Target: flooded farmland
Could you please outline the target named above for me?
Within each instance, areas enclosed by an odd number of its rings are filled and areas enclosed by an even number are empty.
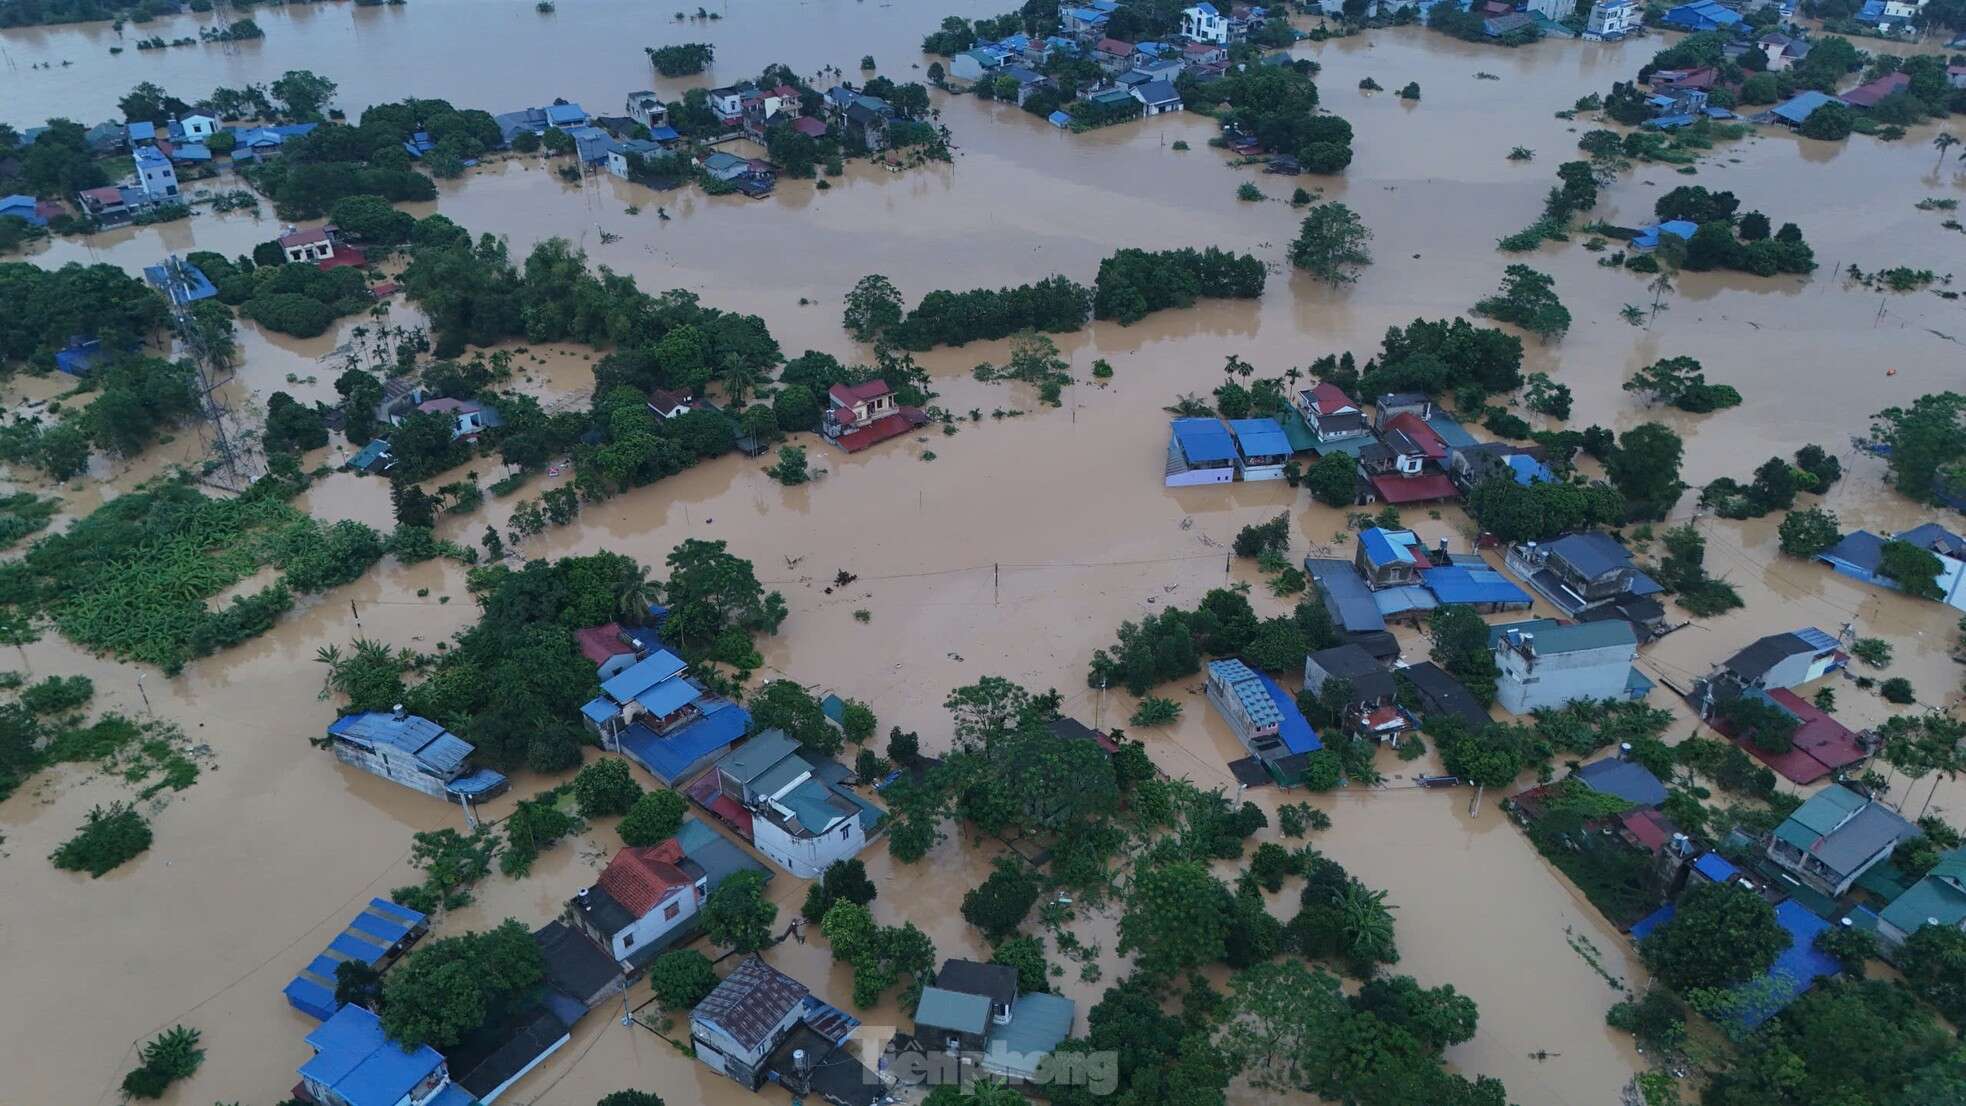
[[[868,359],[839,329],[839,298],[860,274],[884,272],[913,300],[931,289],[1007,285],[1061,272],[1085,282],[1113,249],[1214,245],[1257,253],[1275,274],[1261,302],[1214,303],[1060,337],[1078,382],[1049,410],[1025,386],[977,383],[969,367],[1005,356],[1002,342],[923,354],[948,409],[1025,410],[849,456],[815,447],[816,483],[784,488],[734,456],[587,508],[577,524],[528,541],[527,558],[613,550],[655,566],[684,537],[723,539],[787,599],[792,615],[764,648],[768,672],[863,700],[934,750],[948,744],[944,695],[986,674],[1062,691],[1068,715],[1112,725],[1134,704],[1084,687],[1087,660],[1121,622],[1254,574],[1226,552],[1238,527],[1290,511],[1293,556],[1333,542],[1346,520],[1279,483],[1164,490],[1165,404],[1214,387],[1231,352],[1269,375],[1348,348],[1365,357],[1389,325],[1461,313],[1496,286],[1509,260],[1493,242],[1530,222],[1585,124],[1551,114],[1629,74],[1660,44],[1559,42],[1499,51],[1406,29],[1295,47],[1320,63],[1323,103],[1355,124],[1357,157],[1344,178],[1298,178],[1355,208],[1374,232],[1374,264],[1336,290],[1290,273],[1284,253],[1299,221],[1279,186],[1205,148],[1212,121],[1178,114],[1074,137],[1010,107],[936,95],[956,160],[898,175],[856,164],[827,191],[785,180],[767,201],[651,191],[606,177],[569,185],[537,159],[497,158],[408,209],[508,237],[514,255],[557,235],[649,290],[688,288],[709,305],[762,316],[785,349]],[[51,636],[19,651],[26,673],[92,676],[99,707],[173,720],[214,758],[205,778],[156,814],[157,845],[99,882],[56,871],[43,858],[120,784],[71,768],[45,774],[0,806],[0,953],[16,992],[45,998],[0,1007],[0,1102],[108,1102],[137,1042],[178,1021],[202,1028],[209,1060],[166,1102],[277,1101],[291,1085],[311,1023],[285,1006],[278,990],[368,897],[409,882],[410,834],[462,822],[458,810],[346,767],[305,743],[334,717],[314,651],[363,636],[428,651],[475,617],[458,565],[384,563],[361,580],[305,604],[264,637],[191,665],[177,678],[88,656]],[[1962,251],[1917,200],[1966,194],[1966,179],[1933,170],[1929,125],[1894,143],[1819,144],[1766,130],[1715,152],[1693,177],[1642,165],[1605,190],[1598,214],[1612,222],[1646,221],[1656,196],[1683,182],[1733,190],[1747,207],[1802,225],[1823,268],[1808,278],[1686,273],[1645,328],[1619,318],[1621,305],[1652,303],[1642,276],[1602,267],[1573,241],[1534,254],[1577,318],[1561,343],[1529,344],[1528,363],[1576,392],[1575,425],[1665,421],[1686,438],[1685,480],[1696,487],[1815,441],[1841,457],[1849,474],[1827,498],[1846,526],[1894,531],[1931,517],[1884,488],[1879,467],[1848,444],[1877,409],[1960,384],[1966,308],[1928,293],[1881,296],[1842,279],[1845,266],[1953,269]],[[872,54],[895,80],[918,79],[919,39],[943,14],[996,15],[993,3],[725,3],[721,21],[676,24],[629,0],[568,0],[550,17],[517,0],[413,0],[404,7],[294,6],[255,12],[264,41],[113,55],[107,24],[1,33],[0,121],[24,127],[58,114],[94,122],[142,79],[188,98],[305,67],[338,80],[345,110],[416,94],[499,112],[563,96],[602,111],[652,80],[641,47],[690,39],[716,43],[715,82],[782,61],[807,74]],[[1588,939],[1613,977],[1642,978],[1624,940],[1547,866],[1494,806],[1402,786],[1416,767],[1387,760],[1391,787],[1317,798],[1335,822],[1317,844],[1396,903],[1403,970],[1429,985],[1451,982],[1481,1005],[1481,1032],[1448,1056],[1461,1071],[1499,1076],[1521,1106],[1610,1103],[1641,1060],[1601,1019],[1615,992],[1565,941]],[[1681,684],[1756,636],[1810,624],[1885,638],[1925,704],[1954,705],[1961,673],[1951,656],[1955,614],[1778,557],[1774,522],[1703,519],[1710,570],[1739,588],[1747,607],[1672,635],[1640,657],[1649,674]],[[602,1014],[584,1020],[572,1044],[510,1091],[512,1102],[581,1106],[624,1086],[721,1106],[759,1101],[661,1041]],[[879,921],[921,925],[945,957],[983,951],[953,902],[988,870],[985,851],[954,838],[912,867],[869,848]],[[278,232],[269,205],[260,219],[238,213],[49,242],[31,260],[141,266],[198,248],[239,255]],[[493,875],[441,931],[548,918],[602,864],[615,836],[605,823],[547,853],[523,882]],[[225,395],[243,414],[277,391],[328,399],[354,319],[318,339],[295,340],[240,322],[243,363]],[[1181,687],[1182,721],[1142,736],[1163,770],[1225,788],[1236,742],[1196,691]],[[1649,408],[1619,386],[1638,367],[1677,354],[1695,357],[1747,402],[1708,416]],[[200,456],[186,431],[131,464],[99,467],[70,494],[70,518],[170,464]],[[344,475],[317,484],[297,504],[319,517],[389,523],[387,484]],[[591,351],[536,348],[519,360],[543,396],[584,399]],[[822,945],[782,945],[772,960],[836,1002],[851,988]],[[1468,522],[1452,509],[1408,522],[1465,549]],[[1883,700],[1848,687],[1838,711],[1853,726],[1887,716]],[[1365,77],[1425,87],[1419,105],[1355,90]],[[805,891],[782,873],[770,888],[785,920]],[[1966,809],[1966,786],[1945,781],[1934,807]],[[489,521],[482,512],[443,524],[466,542]],[[49,382],[20,378],[9,398],[48,398]],[[1105,984],[1068,984],[1082,1016]],[[1257,180],[1271,202],[1238,202],[1240,181]],[[413,305],[394,303],[392,325],[418,323]],[[145,33],[194,34],[187,16]],[[1089,378],[1093,358],[1115,366],[1108,383]],[[1259,614],[1284,608],[1257,588]],[[1272,1097],[1237,1086],[1239,1105]],[[838,570],[860,580],[829,595]]]

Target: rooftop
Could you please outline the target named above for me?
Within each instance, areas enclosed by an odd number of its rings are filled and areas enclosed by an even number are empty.
[[[1535,655],[1544,656],[1623,646],[1636,652],[1637,636],[1630,623],[1620,619],[1559,625],[1532,631],[1526,636],[1519,629],[1513,638],[1505,634],[1505,640],[1529,641]]]
[[[989,1026],[991,1015],[991,1000],[983,995],[947,990],[937,986],[929,986],[922,990],[915,1014],[917,1026],[926,1026],[981,1036]]]
[[[389,747],[414,758],[428,770],[440,776],[447,776],[460,770],[473,751],[473,746],[435,722],[415,715],[396,716],[387,712],[368,712],[343,716],[328,726],[328,734],[368,748]]]
[[[1234,440],[1218,420],[1211,418],[1180,418],[1172,421],[1172,433],[1189,463],[1232,461],[1236,456]]]
[[[1737,652],[1724,663],[1727,669],[1743,679],[1751,681],[1761,679],[1775,666],[1790,657],[1800,655],[1813,655],[1836,648],[1836,640],[1823,631],[1811,627],[1795,631],[1764,636]]]
[[[1775,837],[1822,862],[1831,871],[1843,875],[1854,871],[1887,845],[1919,834],[1917,828],[1889,808],[1834,783],[1803,803],[1775,832]]]
[[[1006,965],[982,963],[964,959],[951,958],[945,961],[935,978],[937,986],[946,990],[983,996],[993,1003],[1008,1005],[1016,998],[1018,987],[1017,970]]]
[[[1614,538],[1601,532],[1589,531],[1564,535],[1542,546],[1549,553],[1560,557],[1586,578],[1594,578],[1630,566],[1632,562],[1630,552]]]
[[[1595,791],[1622,799],[1641,807],[1657,807],[1667,798],[1665,787],[1651,772],[1638,763],[1614,755],[1581,766],[1573,773],[1574,777]]]
[[[394,1106],[444,1064],[444,1058],[428,1045],[410,1051],[386,1039],[378,1016],[357,1004],[345,1005],[304,1038],[316,1054],[298,1069],[301,1076],[330,1089],[351,1106]]]
[[[755,953],[744,958],[692,1012],[692,1021],[701,1021],[718,1027],[747,1050],[755,1050],[786,1016],[802,1006],[810,993],[804,985],[767,964]]]
[[[1229,427],[1244,458],[1260,456],[1285,456],[1292,452],[1288,439],[1278,421],[1269,417],[1229,420]]]
[[[680,844],[672,838],[656,845],[644,847],[626,847],[616,852],[598,879],[596,884],[636,917],[642,917],[672,895],[691,886],[694,880],[678,866],[683,858]]]

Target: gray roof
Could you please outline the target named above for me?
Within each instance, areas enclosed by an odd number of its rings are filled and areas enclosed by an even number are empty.
[[[937,987],[944,990],[984,996],[991,1002],[1008,1006],[1017,996],[1017,970],[1009,966],[952,958],[945,961],[935,978]]]
[[[915,1015],[917,1027],[925,1026],[982,1036],[990,1020],[990,1001],[986,996],[948,990],[934,986],[923,988]]]
[[[1728,659],[1724,667],[1745,680],[1757,680],[1766,675],[1774,666],[1794,655],[1812,655],[1818,650],[1793,632],[1765,636],[1745,647]]]
[[[745,1049],[756,1049],[785,1016],[803,1003],[809,992],[804,985],[767,964],[755,953],[744,959],[692,1012],[692,1020],[717,1026]]]
[[[1355,644],[1344,644],[1311,653],[1309,659],[1329,676],[1349,678],[1379,674],[1385,671],[1371,655]]]
[[[1606,620],[1532,629],[1534,651],[1538,655],[1551,655],[1627,645],[1635,651],[1637,642],[1636,632],[1630,623],[1622,620]]]
[[[1854,871],[1887,845],[1918,835],[1918,828],[1883,804],[1871,801],[1840,826],[1822,838],[1811,852],[1833,871],[1844,874]]]
[[[1328,558],[1306,558],[1305,570],[1313,579],[1334,619],[1347,632],[1384,631],[1384,619],[1351,561]]]
[[[1598,532],[1585,532],[1566,535],[1547,544],[1548,551],[1561,557],[1579,572],[1588,577],[1595,578],[1608,572],[1627,567],[1632,563],[1629,551],[1609,535]]]
[[[1493,721],[1490,714],[1459,681],[1429,660],[1400,669],[1411,680],[1422,701],[1422,717],[1438,714],[1462,719],[1477,730]]]
[[[1008,1025],[993,1027],[981,1065],[987,1070],[1028,1079],[1035,1075],[1037,1063],[1071,1035],[1076,1015],[1076,1005],[1067,997],[1044,993],[1022,995],[1013,1006],[1012,1019]]]
[[[1845,535],[1834,545],[1819,554],[1819,559],[1842,561],[1866,572],[1875,573],[1881,563],[1882,549],[1885,539],[1873,532],[1858,530]]]
[[[717,769],[739,782],[749,784],[777,764],[798,751],[800,744],[783,731],[775,728],[760,733],[718,762]]]
[[[1924,549],[1956,558],[1966,557],[1966,540],[1936,523],[1926,523],[1896,535],[1896,540],[1912,544]]]
[[[1138,86],[1137,93],[1149,104],[1157,104],[1180,100],[1180,96],[1172,82],[1162,79],[1153,79]]]
[[[1595,791],[1622,799],[1642,807],[1658,807],[1667,797],[1666,788],[1654,775],[1638,763],[1622,759],[1616,755],[1578,767],[1573,776]]]

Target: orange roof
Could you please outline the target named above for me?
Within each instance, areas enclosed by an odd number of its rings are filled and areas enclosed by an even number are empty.
[[[623,849],[615,854],[596,884],[639,919],[675,893],[691,886],[692,881],[677,865],[683,857],[680,844],[673,837],[655,846]]]

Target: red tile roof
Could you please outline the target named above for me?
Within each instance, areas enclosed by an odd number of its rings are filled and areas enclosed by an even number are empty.
[[[330,227],[319,227],[305,230],[300,230],[281,236],[278,240],[278,244],[284,248],[326,241],[330,238]]]
[[[872,421],[869,425],[840,435],[835,441],[849,453],[858,452],[881,442],[904,435],[914,428],[923,425],[927,417],[917,408],[902,408],[899,412]]]
[[[1133,55],[1134,50],[1133,44],[1111,38],[1102,38],[1095,46],[1096,51],[1123,58]]]
[[[1356,410],[1358,405],[1340,388],[1328,382],[1321,381],[1307,391],[1319,415],[1331,415],[1348,408]]]
[[[687,393],[657,388],[649,391],[648,398],[651,405],[657,410],[665,413],[679,407],[687,407],[692,399]]]
[[[634,653],[634,648],[621,640],[621,628],[617,622],[577,629],[574,634],[580,653],[597,666],[615,656]]]
[[[856,403],[869,401],[884,395],[890,394],[892,390],[884,380],[876,378],[854,385],[835,384],[829,390],[829,397],[845,406],[851,406]]]
[[[1386,423],[1387,428],[1399,430],[1407,435],[1429,460],[1440,461],[1446,457],[1446,446],[1440,436],[1415,413],[1408,411],[1396,415]]]
[[[827,132],[827,125],[821,120],[808,116],[795,119],[791,124],[792,128],[802,134],[815,138],[824,136]]]
[[[638,918],[644,916],[672,895],[691,886],[693,880],[677,866],[682,857],[681,845],[672,838],[655,846],[623,849],[616,853],[597,881],[597,885]]]
[[[1656,855],[1666,844],[1674,831],[1661,814],[1652,810],[1639,810],[1620,815],[1618,819],[1625,830],[1644,847]]]
[[[104,204],[120,203],[122,198],[120,190],[113,185],[85,190],[80,194],[83,198]]]
[[[1895,72],[1860,85],[1839,97],[1844,103],[1854,107],[1870,108],[1887,96],[1906,89],[1910,83],[1910,75],[1900,72]]]
[[[1391,505],[1454,498],[1457,493],[1453,484],[1444,474],[1429,473],[1416,476],[1382,475],[1371,477],[1371,483],[1380,498]]]
[[[1739,737],[1718,716],[1709,722],[1714,728],[1734,740],[1739,747],[1790,781],[1799,784],[1808,784],[1827,778],[1835,771],[1859,763],[1866,755],[1853,732],[1791,691],[1779,689],[1768,693],[1772,700],[1797,717],[1800,723],[1793,737],[1791,748],[1781,753],[1770,753]]]

